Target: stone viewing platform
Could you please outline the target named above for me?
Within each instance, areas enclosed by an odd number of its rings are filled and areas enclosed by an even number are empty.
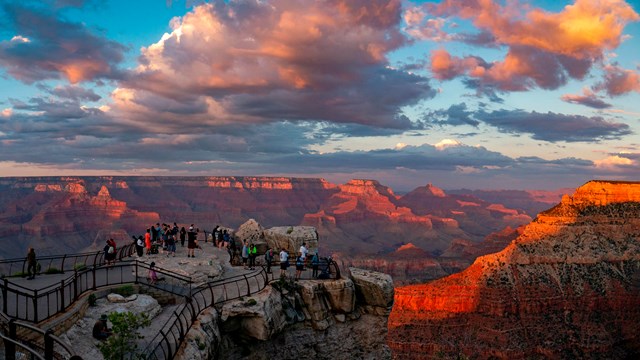
[[[178,245],[175,257],[160,253],[137,257],[130,246],[120,247],[119,260],[112,266],[101,265],[102,259],[83,260],[98,266],[72,264],[55,265],[66,271],[62,274],[38,275],[34,281],[18,277],[7,277],[2,291],[6,318],[16,317],[29,321],[37,320],[37,327],[53,330],[62,342],[73,345],[73,351],[85,359],[103,359],[91,334],[92,326],[102,314],[127,311],[148,314],[152,319],[151,325],[143,330],[144,338],[137,345],[153,358],[201,359],[218,358],[226,359],[243,358],[249,352],[253,358],[261,358],[257,354],[277,352],[293,356],[304,350],[310,358],[336,358],[335,354],[351,348],[363,357],[390,358],[390,352],[383,340],[386,335],[386,323],[393,299],[393,285],[389,276],[345,268],[333,262],[331,279],[312,279],[310,263],[298,281],[294,281],[295,265],[288,269],[286,278],[278,279],[281,270],[275,261],[270,274],[265,271],[263,254],[259,255],[257,270],[247,270],[240,266],[231,266],[227,249],[219,249],[210,242],[201,242],[195,258],[186,258],[186,248]],[[264,230],[254,221],[248,221],[234,233],[238,242],[245,239],[261,246],[288,249],[293,253],[304,241],[315,254],[318,244],[315,229],[308,227],[287,227]],[[147,275],[150,262],[155,263],[160,279],[156,284],[148,284]],[[196,310],[196,320],[185,325],[179,314],[194,306]],[[52,289],[57,298],[41,298],[44,289]],[[299,338],[303,333],[305,341],[286,341],[287,346],[282,346],[282,339]],[[97,297],[95,307],[89,306],[88,300],[91,293]],[[32,291],[39,296],[32,301],[28,294]],[[178,328],[186,332],[182,336],[174,333]],[[177,343],[169,339],[173,337],[185,339]],[[57,344],[56,352],[64,353]],[[17,330],[24,337],[26,330]],[[115,296],[126,291],[125,297]]]

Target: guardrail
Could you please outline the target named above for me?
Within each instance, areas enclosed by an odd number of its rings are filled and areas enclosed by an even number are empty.
[[[260,265],[255,273],[238,275],[230,278],[222,279],[205,283],[193,290],[192,295],[182,307],[176,310],[163,326],[161,331],[153,338],[143,352],[148,360],[173,359],[198,315],[205,309],[225,302],[254,294],[264,289],[269,282],[278,278],[275,269],[279,267],[280,262],[274,262],[271,267],[273,272],[267,273],[266,266]],[[336,262],[331,259],[322,259],[319,268],[325,267],[329,269],[330,279],[340,279],[340,271]]]
[[[87,268],[80,271],[75,270],[72,276],[60,280],[60,282],[41,289],[30,289],[11,281],[7,278],[3,279],[2,288],[2,312],[12,318],[37,323],[47,320],[54,316],[65,311],[86,292],[93,291],[101,287],[116,285],[144,283],[144,285],[182,296],[190,296],[192,281],[190,277],[177,274],[165,269],[155,268],[156,272],[165,278],[165,281],[154,284],[145,281],[149,268],[147,264],[134,260],[132,261],[124,261],[111,265],[103,265]]]
[[[40,265],[40,273],[56,273],[69,271],[80,270],[85,267],[102,265],[105,263],[104,256],[104,251],[99,251],[95,252],[91,252],[71,254],[45,256],[37,257],[37,261]],[[26,276],[27,264],[26,257],[18,258],[0,260],[0,277]],[[134,254],[135,252],[135,243],[130,243],[117,249],[116,259],[121,260]]]
[[[229,278],[207,282],[194,289],[192,279],[161,268],[155,268],[156,272],[165,280],[152,284],[145,280],[149,266],[136,260],[121,262],[111,265],[104,265],[98,261],[99,255],[94,253],[94,263],[101,264],[83,268],[79,271],[77,266],[73,266],[73,275],[43,289],[28,289],[4,277],[2,287],[2,305],[3,313],[13,318],[37,323],[48,319],[64,311],[86,292],[93,291],[100,287],[133,283],[139,284],[186,297],[186,303],[170,317],[160,331],[150,342],[144,352],[148,359],[173,359],[198,315],[206,308],[245,296],[249,296],[264,289],[269,282],[278,278],[280,262],[272,262],[271,273],[267,273],[265,265],[258,266],[259,270],[252,273],[239,275]],[[320,269],[327,268],[331,279],[340,279],[340,270],[336,262],[330,259],[321,259]],[[26,344],[14,341],[9,328],[9,339],[5,341],[5,351],[13,349],[15,355],[16,345],[28,352],[37,351]],[[38,329],[43,337],[45,359],[49,360],[48,343],[58,340],[53,334],[49,334],[30,324],[27,328]],[[125,253],[132,254],[135,247],[131,246],[119,250],[118,259],[122,259]],[[82,359],[75,355],[68,352],[73,360]],[[21,308],[17,305],[21,302],[27,305]],[[56,257],[63,260],[71,257]],[[37,359],[43,357],[36,354]]]
[[[10,360],[16,360],[16,353],[28,353],[31,357],[46,360],[60,359],[79,360],[83,360],[72,348],[58,337],[54,335],[51,330],[43,330],[31,324],[21,322],[14,319],[9,320],[5,329],[5,334],[0,334],[0,336],[3,340],[5,351],[5,359]],[[23,328],[29,331],[34,335],[31,340],[18,340],[18,327]],[[23,349],[19,352],[18,349]]]

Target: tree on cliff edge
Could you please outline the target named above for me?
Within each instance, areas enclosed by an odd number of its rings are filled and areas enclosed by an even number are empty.
[[[144,338],[138,330],[151,324],[147,315],[143,313],[137,314],[130,312],[118,313],[114,312],[109,314],[108,318],[113,326],[112,330],[114,334],[105,341],[99,344],[98,346],[105,360],[143,359],[145,358],[144,354],[138,353],[137,340]]]

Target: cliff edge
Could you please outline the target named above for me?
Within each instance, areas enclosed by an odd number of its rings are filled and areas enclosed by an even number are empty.
[[[565,196],[558,205],[542,213],[503,251],[480,257],[465,271],[424,285],[407,286],[396,289],[394,307],[389,320],[389,344],[395,359],[422,359],[463,355],[479,359],[515,359],[536,358],[555,359],[578,358],[592,359],[601,358],[616,359],[637,358],[640,353],[640,222],[640,182],[591,181],[577,189],[573,196]]]

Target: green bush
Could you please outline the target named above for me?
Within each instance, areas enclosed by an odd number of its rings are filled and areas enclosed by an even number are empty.
[[[50,267],[44,271],[44,274],[58,274],[63,273],[63,271],[55,267]]]
[[[119,313],[114,312],[109,314],[108,318],[112,325],[113,334],[105,341],[99,344],[98,347],[105,360],[138,359],[145,359],[146,355],[140,352],[137,344],[138,340],[144,338],[138,330],[150,325],[151,321],[145,313],[135,314],[131,312]]]
[[[114,290],[113,292],[122,296],[127,297],[135,293],[132,285],[123,285]]]
[[[245,302],[245,306],[252,306],[257,304],[257,302],[255,299],[251,298],[250,298]]]
[[[287,230],[287,234],[291,234],[293,231],[293,227],[289,227]]]
[[[97,300],[96,295],[94,294],[90,294],[88,298],[88,300],[89,306],[93,307],[96,306]]]
[[[82,263],[79,263],[74,265],[74,270],[77,271],[81,271],[87,268],[86,264]]]

